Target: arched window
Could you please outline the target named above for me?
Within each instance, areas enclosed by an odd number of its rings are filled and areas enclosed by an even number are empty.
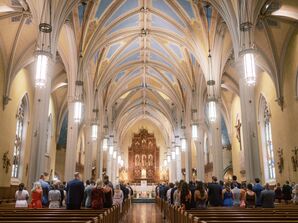
[[[272,141],[272,137],[271,122],[270,123],[271,117],[271,113],[268,104],[265,99],[264,96],[261,96],[260,101],[260,124],[262,136],[262,146],[263,156],[264,170],[265,180],[268,181],[274,181],[276,177],[275,172],[275,166],[274,153]]]
[[[25,128],[27,120],[28,106],[27,95],[25,95],[22,99],[17,111],[16,118],[16,133],[15,137],[13,153],[12,172],[11,174],[12,178],[20,178],[20,170],[21,162],[24,146],[24,140],[26,135],[25,132]]]

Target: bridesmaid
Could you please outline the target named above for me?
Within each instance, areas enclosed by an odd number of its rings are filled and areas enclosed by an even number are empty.
[[[35,182],[33,187],[31,197],[32,195],[32,200],[30,206],[30,208],[42,208],[42,190],[40,182]]]
[[[24,189],[24,184],[22,183],[19,184],[19,189],[17,190],[15,195],[16,201],[15,207],[18,208],[27,208],[28,206],[27,199],[28,201],[29,195],[28,191]]]

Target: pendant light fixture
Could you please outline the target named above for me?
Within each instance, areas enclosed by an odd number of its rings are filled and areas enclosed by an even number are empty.
[[[184,152],[186,151],[187,143],[186,144],[186,139],[185,138],[181,138],[181,151]]]
[[[215,88],[214,90],[215,84],[215,80],[213,80],[212,63],[211,49],[210,38],[210,27],[211,23],[208,22],[208,48],[209,46],[208,53],[208,67],[209,79],[207,82],[208,99],[207,102],[208,114],[208,118],[210,122],[215,122],[217,114],[216,113],[216,103],[217,101],[215,95]],[[211,16],[211,4],[208,2],[209,3],[204,6],[206,9],[206,15],[208,20],[210,20]]]
[[[244,79],[247,85],[250,86],[254,86],[256,82],[255,58],[255,56],[254,55],[256,51],[255,46],[253,42],[253,38],[252,31],[253,25],[250,21],[249,15],[248,14],[247,1],[241,1],[241,4],[245,4],[241,7],[244,11],[240,10],[240,17],[241,21],[240,26],[240,46],[242,47],[240,50],[239,57],[243,56],[244,75]]]
[[[42,11],[41,20],[39,26],[39,35],[37,44],[37,48],[35,53],[36,57],[36,69],[35,82],[35,86],[39,88],[43,88],[46,86],[47,76],[49,58],[51,58],[51,34],[52,30],[51,21],[51,1],[49,0],[45,0],[44,3]],[[49,14],[46,13],[49,12]]]
[[[82,81],[78,81],[77,79],[75,89],[76,100],[75,98],[74,102],[74,122],[79,123],[82,121],[83,115],[83,103],[82,99],[83,83]]]
[[[95,109],[93,109],[94,119],[91,125],[91,137],[93,141],[96,141],[98,136],[98,120],[97,122],[98,116],[98,109],[93,108]],[[94,98],[95,101],[96,97],[96,95]]]
[[[108,147],[108,139],[106,136],[103,140],[102,145],[103,151],[107,151]]]

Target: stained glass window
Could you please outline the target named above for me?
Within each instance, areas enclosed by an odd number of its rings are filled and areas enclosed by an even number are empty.
[[[275,178],[275,165],[273,148],[272,139],[271,125],[270,121],[271,115],[267,104],[265,105],[264,114],[264,127],[265,135],[266,149],[267,163],[268,171],[268,175],[269,179],[274,180]]]
[[[21,153],[23,145],[24,128],[26,107],[26,97],[24,96],[18,108],[16,116],[17,121],[16,124],[16,131],[14,144],[13,157],[12,168],[12,172],[11,176],[14,178],[18,178],[19,177],[21,158]]]

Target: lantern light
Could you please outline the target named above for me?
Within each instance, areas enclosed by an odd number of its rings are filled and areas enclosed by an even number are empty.
[[[113,151],[113,159],[116,159],[117,157],[117,151]]]
[[[48,62],[48,56],[44,54],[38,54],[37,59],[36,74],[35,83],[36,87],[43,88],[45,87],[46,83],[46,78]]]
[[[121,160],[121,155],[118,155],[118,161],[117,159],[118,163],[119,164],[120,164],[122,159]]]
[[[103,151],[107,151],[108,147],[108,138],[104,138],[103,141],[103,146],[102,144],[103,150]]]
[[[91,127],[91,137],[94,142],[97,138],[98,132],[98,125],[95,123],[93,123]]]
[[[177,156],[181,153],[180,152],[179,146],[176,146],[175,148],[175,152]]]
[[[172,156],[171,157],[173,161],[174,159],[175,161],[176,155],[175,151],[173,151],[171,152]]]
[[[186,140],[187,139],[183,138],[181,140],[181,148],[182,152],[185,152],[186,151],[187,143],[186,145]]]
[[[244,57],[244,70],[245,80],[248,86],[254,86],[256,82],[255,62],[254,56],[255,55],[251,52],[247,52],[246,54],[245,52],[243,59]]]
[[[163,162],[165,168],[167,165],[167,159],[164,159],[164,164]]]
[[[171,156],[168,155],[167,157],[167,161],[169,164],[171,160]]]
[[[216,104],[215,100],[210,100],[208,103],[208,117],[210,122],[215,122],[216,118],[217,114],[216,116]]]
[[[78,123],[81,122],[83,109],[83,104],[81,100],[76,100],[74,103],[74,122]]]
[[[198,138],[198,125],[196,124],[192,124],[192,136],[193,140],[199,139]]]
[[[109,147],[109,154],[112,155],[113,155],[113,151],[114,149],[112,145]]]

